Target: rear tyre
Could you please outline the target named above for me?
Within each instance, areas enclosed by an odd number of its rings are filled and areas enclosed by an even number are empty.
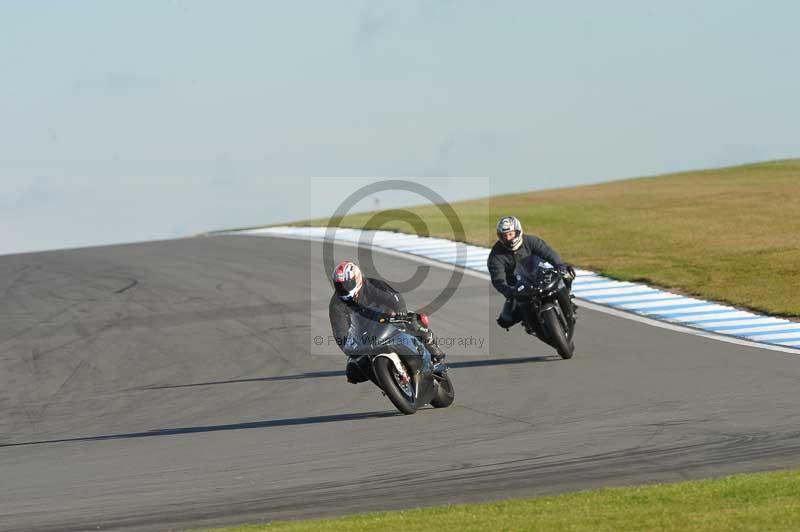
[[[376,375],[382,389],[389,399],[400,412],[406,415],[414,414],[416,410],[414,403],[413,380],[403,386],[401,377],[394,364],[388,357],[380,356],[375,359],[373,363]]]
[[[556,349],[562,359],[571,359],[574,351],[574,345],[571,341],[567,339],[563,326],[554,308],[550,308],[544,312],[543,318],[553,345]]]
[[[454,390],[452,382],[449,377],[448,373],[446,371],[439,377],[435,377],[437,382],[437,389],[435,397],[432,399],[430,404],[435,408],[445,408],[451,405],[454,399]]]

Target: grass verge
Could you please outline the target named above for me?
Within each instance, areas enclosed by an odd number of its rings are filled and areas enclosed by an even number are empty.
[[[465,227],[467,242],[487,246],[493,244],[495,222],[501,215],[512,214],[520,218],[526,230],[547,240],[567,261],[617,279],[645,282],[684,293],[776,315],[800,317],[800,159],[771,162],[626,180],[587,186],[500,196],[451,204]],[[450,225],[435,205],[407,209],[424,218],[432,236],[454,237]],[[411,226],[401,219],[379,226],[369,222],[375,213],[362,213],[344,217],[342,226],[411,232]],[[301,222],[294,225],[327,225],[326,219]]]
[[[335,519],[270,523],[265,525],[249,525],[214,530],[218,532],[242,532],[279,531],[283,532],[362,531],[416,531],[435,530],[443,532],[510,530],[541,530],[587,532],[628,530],[715,531],[800,531],[800,471],[738,475],[718,479],[624,488],[609,488],[542,498],[510,500],[484,504],[447,506],[401,511],[363,514]]]

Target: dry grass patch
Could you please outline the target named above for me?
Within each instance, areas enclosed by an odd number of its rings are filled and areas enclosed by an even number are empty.
[[[465,226],[467,242],[488,246],[494,242],[494,223],[503,213],[519,216],[527,230],[543,237],[558,250],[567,261],[618,279],[643,281],[685,293],[779,315],[800,317],[800,159],[773,162],[626,180],[580,187],[502,196],[452,204]],[[410,208],[425,220],[433,236],[454,237],[448,223],[436,206]],[[363,228],[373,213],[346,216],[342,225]],[[397,221],[382,227],[407,232],[411,230],[407,223]],[[313,220],[302,225],[326,224],[328,220]]]

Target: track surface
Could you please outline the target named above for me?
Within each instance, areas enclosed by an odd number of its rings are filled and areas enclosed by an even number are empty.
[[[474,336],[490,330],[490,356],[466,349],[449,351],[457,402],[447,410],[426,409],[411,417],[395,415],[392,405],[369,383],[353,386],[344,382],[343,357],[310,355],[310,337],[330,334],[326,316],[328,297],[317,244],[281,239],[226,236],[0,257],[0,530],[167,530],[272,519],[295,518],[540,494],[600,486],[672,480],[800,465],[800,411],[797,407],[800,361],[796,356],[717,342],[584,310],[579,315],[576,359],[561,362],[551,349],[516,330],[507,333],[490,326],[502,302],[482,280],[466,276],[455,296],[431,320],[440,336]],[[450,271],[433,268],[423,286],[406,297],[411,306],[426,304],[450,276]],[[377,269],[391,281],[408,278],[418,265],[410,261],[384,258]],[[352,248],[340,248],[337,256],[354,255]]]

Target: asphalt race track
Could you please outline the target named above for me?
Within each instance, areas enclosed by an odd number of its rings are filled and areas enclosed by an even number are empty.
[[[466,276],[450,301],[431,318],[438,335],[457,338],[489,335],[483,350],[468,346],[448,350],[457,397],[451,409],[423,409],[413,416],[400,416],[372,384],[349,385],[343,375],[343,355],[311,355],[312,337],[329,335],[326,289],[319,244],[293,240],[240,236],[222,236],[0,257],[0,530],[165,530],[534,495],[601,486],[676,480],[800,465],[800,358],[796,355],[729,344],[662,329],[584,309],[580,311],[574,360],[561,361],[552,349],[516,329],[506,333],[492,324],[502,302],[484,280]],[[450,279],[451,271],[433,267],[423,285],[406,296],[411,307],[428,303]],[[418,263],[376,254],[377,270],[392,282],[410,277]],[[355,253],[354,248],[338,248],[337,258]]]

